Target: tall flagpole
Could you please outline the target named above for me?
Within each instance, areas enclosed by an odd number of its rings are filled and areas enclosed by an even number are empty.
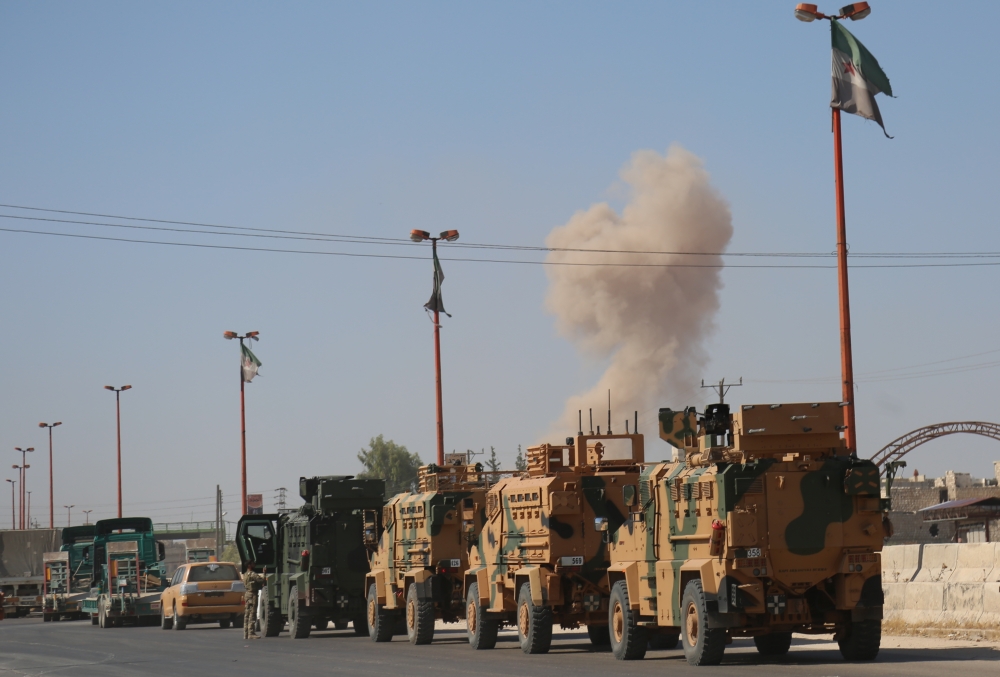
[[[832,121],[834,140],[835,179],[837,236],[837,257],[842,380],[842,399],[844,410],[845,442],[849,453],[854,457],[857,453],[857,443],[855,423],[854,386],[847,256],[846,223],[844,197],[842,146],[840,112],[839,108],[832,108]]]

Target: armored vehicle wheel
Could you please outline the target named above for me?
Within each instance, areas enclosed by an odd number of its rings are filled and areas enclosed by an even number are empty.
[[[320,619],[322,620],[317,620],[313,622],[313,626],[315,630],[326,630],[329,625],[329,619]]]
[[[434,603],[432,599],[419,599],[416,584],[411,584],[407,593],[405,610],[406,618],[407,635],[410,643],[416,645],[430,644],[433,640],[435,619],[434,615]]]
[[[173,629],[178,631],[186,629],[187,625],[187,619],[177,613],[176,602],[173,607],[173,614],[172,618],[173,624]]]
[[[346,630],[350,622],[346,620],[335,620],[334,623],[334,629],[339,630]]]
[[[467,635],[471,647],[476,650],[486,650],[495,648],[500,624],[498,620],[489,617],[485,606],[481,605],[477,583],[472,583],[467,596],[466,607]]]
[[[377,602],[376,585],[372,584],[369,589],[367,600],[367,629],[372,640],[376,642],[388,642],[392,639],[395,620],[394,615]]]
[[[290,636],[295,639],[303,639],[309,637],[311,629],[311,622],[309,616],[309,609],[299,599],[298,594],[297,585],[293,585],[290,589],[289,594],[287,615],[288,619]]]
[[[782,656],[788,653],[792,639],[792,632],[775,632],[765,635],[758,635],[753,638],[756,647],[759,653],[764,656]]]
[[[369,630],[366,617],[364,616],[360,616],[351,621],[355,635],[358,636],[369,636]]]
[[[838,643],[843,657],[849,661],[870,661],[875,659],[880,649],[881,631],[881,620],[865,620],[858,622],[851,622],[838,636]]]
[[[649,635],[648,644],[648,648],[652,650],[671,650],[676,649],[680,641],[680,637],[678,633],[654,633]]]
[[[172,618],[167,617],[165,610],[161,604],[160,625],[161,629],[168,630],[172,629],[173,622]]]
[[[593,646],[598,647],[607,647],[610,643],[610,630],[609,626],[599,625],[588,625],[587,628],[588,636]]]
[[[638,625],[638,615],[630,608],[627,585],[625,581],[617,581],[612,588],[609,603],[609,626],[603,629],[611,645],[611,649],[616,659],[621,660],[635,660],[644,658],[646,650],[648,634],[646,628]],[[588,626],[589,635],[592,629],[597,630],[597,626]]]
[[[526,581],[521,587],[518,597],[517,616],[518,639],[523,652],[527,654],[538,654],[547,653],[551,645],[553,619],[551,607],[534,605],[531,598],[530,584]]]
[[[259,619],[260,629],[261,634],[265,637],[277,637],[283,628],[284,624],[281,613],[275,606],[270,603],[268,590],[265,586],[260,592],[260,605],[264,612],[263,617]]]
[[[696,579],[689,582],[685,588],[681,606],[682,644],[688,663],[692,665],[716,665],[720,663],[726,646],[727,636],[725,629],[709,629],[708,624],[707,604],[701,581]]]

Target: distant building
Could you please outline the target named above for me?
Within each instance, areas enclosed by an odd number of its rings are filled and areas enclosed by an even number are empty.
[[[969,474],[949,470],[941,478],[927,478],[915,470],[911,477],[897,476],[892,487],[892,510],[889,515],[894,528],[894,535],[886,541],[888,545],[918,543],[981,542],[1000,542],[1000,461],[993,463],[995,478],[974,478]]]

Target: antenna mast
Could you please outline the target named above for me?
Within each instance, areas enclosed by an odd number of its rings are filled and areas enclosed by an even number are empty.
[[[737,387],[742,386],[742,377],[740,377],[739,382],[726,384],[724,378],[715,385],[706,385],[703,379],[701,383],[701,388],[710,388],[719,395],[719,403],[723,405],[725,396],[731,387]]]

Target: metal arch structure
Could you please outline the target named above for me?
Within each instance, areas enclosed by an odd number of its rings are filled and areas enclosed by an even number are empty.
[[[880,467],[880,474],[885,475],[889,462],[899,459],[917,447],[934,439],[944,436],[961,433],[974,434],[994,439],[1000,441],[1000,424],[974,421],[932,424],[918,429],[906,434],[889,443],[872,456],[871,460]]]

